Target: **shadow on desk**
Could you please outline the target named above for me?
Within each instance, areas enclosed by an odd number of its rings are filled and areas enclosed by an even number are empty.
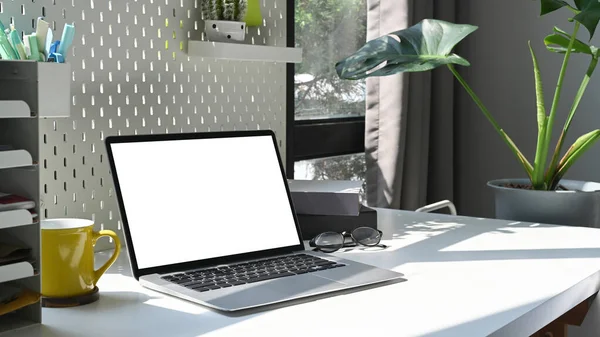
[[[102,333],[108,336],[137,336],[140,330],[152,331],[154,336],[165,336],[194,337],[211,332],[248,319],[254,316],[240,317],[234,321],[214,319],[214,314],[201,308],[189,307],[184,306],[182,311],[161,306],[166,302],[160,302],[160,297],[149,296],[143,293],[126,291],[122,292],[105,291],[98,302],[76,308],[66,309],[53,309],[44,311],[44,321],[42,325],[23,330],[22,337],[34,335],[48,337],[76,337],[85,336],[87,331],[91,331],[102,327]],[[89,320],[92,315],[98,315],[102,319],[94,320]],[[190,308],[190,312],[185,312],[186,308]],[[156,304],[152,300],[157,300]],[[130,309],[135,306],[135,310]]]
[[[152,331],[152,336],[163,336],[194,337],[214,332],[262,315],[273,310],[332,297],[345,295],[378,287],[390,285],[399,281],[335,292],[330,294],[316,296],[234,313],[226,313],[218,311],[184,300],[173,301],[172,297],[153,292],[121,291],[106,290],[101,292],[100,300],[90,304],[74,308],[44,309],[43,324],[21,330],[10,337],[17,337],[43,336],[48,337],[78,337],[86,335],[97,336],[93,331],[101,331],[103,336],[138,336],[140,331]],[[252,296],[256,291],[255,287],[251,292],[239,293],[236,296]],[[219,317],[229,317],[229,319],[219,319]]]

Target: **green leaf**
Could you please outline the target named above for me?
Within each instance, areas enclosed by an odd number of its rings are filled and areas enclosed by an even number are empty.
[[[536,96],[538,135],[536,153],[534,161],[534,169],[532,177],[532,184],[535,189],[544,189],[545,187],[544,174],[549,144],[545,143],[548,118],[546,113],[541,75],[538,62],[530,42],[528,42],[534,68],[534,72]]]
[[[538,132],[545,128],[546,122],[546,112],[544,99],[543,86],[538,61],[530,42],[529,43],[529,47],[531,55],[534,68],[534,73],[536,96],[537,117],[538,127]]]
[[[514,142],[508,135],[505,131],[501,129],[499,132],[500,134],[504,140],[509,146],[509,147],[521,163],[531,181],[533,178],[533,167]]]
[[[557,27],[554,27],[554,34],[548,36],[543,40],[548,50],[553,52],[560,53],[565,53],[567,49],[572,36],[568,33],[564,31]],[[580,40],[576,39],[573,46],[571,52],[588,54],[590,55],[594,55],[592,48],[590,45]]]
[[[600,130],[594,130],[584,135],[577,139],[560,161],[559,168],[556,175],[553,180],[553,185],[557,184],[567,171],[581,156],[584,153],[600,138]]]
[[[527,173],[531,181],[533,168],[527,159],[508,135],[500,126],[487,108],[476,94],[452,64],[448,64],[447,67],[471,97],[476,105],[477,105],[493,127],[499,134],[508,146],[511,151],[512,151],[522,164]]]
[[[600,2],[597,0],[578,0],[575,1],[577,8],[581,11],[573,19],[579,22],[586,27],[590,34],[590,41],[594,34],[598,24],[600,20]]]
[[[547,182],[551,183],[558,168],[558,158],[560,155],[561,150],[568,131],[575,114],[577,110],[595,69],[598,63],[597,49],[595,47],[591,47],[593,55],[585,75],[576,94],[571,108],[560,135],[547,173],[546,180]]]
[[[541,0],[541,10],[540,15],[542,16],[555,11],[563,7],[568,6],[570,5],[564,1],[558,0]]]
[[[559,74],[550,112],[547,124],[545,144],[550,144],[551,140],[554,122],[559,103],[564,80],[570,57],[572,53],[573,47],[575,43],[577,34],[581,25],[579,22],[576,22],[574,26],[574,30],[567,48]],[[547,188],[553,189],[553,184],[550,178],[551,183],[547,184]],[[548,172],[553,171],[551,167]]]
[[[454,64],[466,66],[470,65],[468,61],[452,52],[454,46],[478,28],[476,26],[460,24],[455,24],[439,20],[426,19],[406,29],[391,33],[368,42],[352,55],[336,63],[336,70],[339,77],[343,79],[350,79],[354,80],[369,77],[390,75],[402,72],[418,72],[431,70],[443,65]]]

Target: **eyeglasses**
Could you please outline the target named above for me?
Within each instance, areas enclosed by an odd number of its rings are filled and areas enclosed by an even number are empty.
[[[327,253],[332,253],[344,247],[351,247],[359,245],[370,247],[377,247],[387,248],[387,246],[380,243],[382,236],[382,231],[367,227],[359,227],[350,232],[345,231],[341,233],[333,232],[325,232],[318,235],[309,242],[310,247],[314,247],[318,250]],[[347,243],[346,237],[350,237],[352,241]]]

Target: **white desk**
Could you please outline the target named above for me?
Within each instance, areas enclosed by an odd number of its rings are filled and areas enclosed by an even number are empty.
[[[383,251],[356,250],[338,253],[345,257],[402,272],[409,281],[387,286],[239,317],[225,316],[196,305],[141,288],[130,276],[125,252],[100,282],[101,298],[98,302],[77,308],[63,309],[43,309],[43,325],[1,336],[5,337],[146,336],[192,337],[199,336],[434,336],[528,336],[600,290],[600,229],[572,228],[383,210],[379,214],[380,226],[390,247]]]

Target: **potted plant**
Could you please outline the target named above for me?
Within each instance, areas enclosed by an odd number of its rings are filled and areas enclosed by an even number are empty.
[[[427,19],[413,26],[370,41],[353,54],[337,63],[336,70],[340,78],[353,80],[376,76],[385,76],[403,72],[415,72],[428,71],[441,66],[447,67],[462,86],[521,164],[527,178],[495,180],[487,184],[495,191],[496,218],[547,223],[600,227],[600,183],[567,180],[563,179],[566,172],[600,137],[600,130],[594,130],[580,137],[563,153],[563,147],[567,133],[591,77],[596,67],[600,53],[597,48],[577,38],[581,25],[589,31],[591,41],[600,18],[600,3],[596,0],[570,0],[571,3],[559,0],[541,0],[541,16],[561,9],[571,11],[572,17],[567,21],[573,26],[571,34],[557,27],[543,40],[549,52],[562,54],[563,59],[550,109],[546,108],[540,72],[534,50],[529,43],[533,66],[537,107],[537,143],[534,161],[530,162],[496,121],[484,104],[456,69],[454,65],[469,66],[470,62],[452,52],[455,46],[478,28],[472,25],[448,23],[444,21]],[[558,105],[569,60],[575,53],[589,58],[589,65],[572,103],[557,143],[551,148],[552,133],[555,125]]]
[[[245,20],[248,6],[248,0],[201,0],[201,8],[205,22],[205,31],[209,41],[218,42],[241,42],[245,41],[246,24]]]

